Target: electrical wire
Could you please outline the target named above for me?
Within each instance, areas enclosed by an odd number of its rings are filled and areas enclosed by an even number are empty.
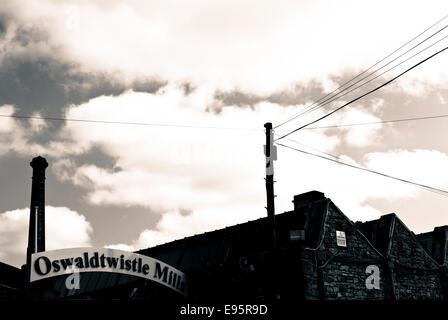
[[[341,160],[340,159],[339,157],[328,153],[318,149],[302,143],[292,139],[290,139],[289,138],[285,140],[289,141],[295,143],[295,144],[309,148],[320,153],[331,157],[337,160]]]
[[[347,166],[372,173],[392,179],[416,186],[424,189],[428,191],[434,192],[440,195],[447,196],[448,198],[448,191],[425,185],[408,180],[403,179],[386,174],[370,169],[354,165],[344,162],[340,160],[337,160],[320,155],[309,152],[279,143],[276,144],[286,148],[290,149],[306,154],[324,159],[343,165]],[[337,156],[331,156],[335,158]]]
[[[448,117],[448,114],[442,114],[444,115],[440,115],[423,117],[408,118],[400,119],[387,120],[372,122],[357,123],[347,124],[332,125],[328,126],[312,127],[307,127],[303,130],[323,129],[335,128],[344,127],[361,126],[366,125],[372,125],[388,123],[405,122],[410,121],[425,120],[443,118]]]
[[[344,87],[346,85],[362,75],[391,56],[403,48],[422,35],[448,17],[448,14],[436,22],[419,34],[411,39],[389,54],[366,69],[348,81],[347,81],[334,90],[323,97],[319,99],[312,104],[308,106],[308,107],[304,109],[306,110],[310,108],[324,99],[330,95]],[[274,129],[279,127],[291,121],[302,114],[300,114],[299,113],[289,119],[274,127]]]
[[[445,47],[414,65],[399,74],[393,78],[389,80],[377,87],[367,92],[348,102],[344,104],[336,109],[321,117],[317,119],[299,127],[280,137],[276,141],[284,138],[288,136],[293,133],[298,131],[325,118],[326,118],[345,107],[378,90],[384,87],[399,78],[403,75],[432,58],[443,52],[448,49],[448,47]]]
[[[387,73],[406,62],[440,42],[448,37],[448,35],[442,38],[423,49],[409,57],[397,64],[385,71],[372,78],[350,90],[344,93],[343,92],[363,80],[369,77],[384,67],[389,64],[389,63],[380,68],[376,71],[373,72],[367,76],[354,83],[350,86],[346,88],[331,98],[322,102],[318,105],[300,115],[304,115],[310,113],[344,96],[352,92],[373,81],[383,75]],[[392,63],[395,59],[391,61]],[[447,26],[444,28],[448,27],[448,24]]]
[[[444,27],[425,39],[413,47],[387,63],[381,67],[370,73],[366,76],[360,79],[336,94],[329,98],[324,100],[314,107],[304,111],[289,120],[292,120],[300,116],[303,116],[320,108],[330,103],[367,84],[371,82],[379,77],[384,74],[389,72],[399,66],[411,59],[417,55],[425,51],[441,41],[448,37],[448,35],[442,38],[415,54],[411,56],[385,71],[371,79],[363,83],[349,91],[342,94],[345,91],[362,81],[368,78],[372,75],[376,73],[390,64],[400,58],[431,38],[448,27],[448,25],[444,26]]]
[[[175,124],[148,123],[138,122],[134,122],[112,121],[100,120],[78,119],[63,118],[49,117],[31,116],[9,115],[0,115],[0,117],[7,118],[27,119],[31,119],[35,120],[37,119],[42,120],[63,121],[74,122],[97,123],[111,124],[128,125],[150,126],[163,127],[191,128],[202,129],[210,129],[233,130],[242,130],[261,131],[265,129],[251,128],[224,127],[206,126],[187,125]]]

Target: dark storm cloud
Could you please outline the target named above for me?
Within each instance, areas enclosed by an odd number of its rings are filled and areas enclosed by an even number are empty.
[[[77,73],[72,66],[58,62],[49,58],[42,58],[32,61],[17,61],[13,58],[8,58],[6,64],[0,66],[0,105],[10,104],[16,107],[15,115],[24,116],[29,116],[38,111],[42,117],[63,118],[65,108],[71,104],[80,104],[102,95],[118,95],[129,89],[153,93],[163,86],[164,82],[154,81],[137,81],[129,85],[125,85],[111,80],[105,75],[96,75]],[[54,133],[64,125],[65,121],[47,121],[48,127],[37,135],[30,137],[30,141],[42,144],[54,140]],[[21,120],[23,125],[27,125],[26,120]]]
[[[420,149],[439,150],[448,154],[448,144],[442,137],[446,136],[446,124],[447,118],[433,119],[403,122],[385,123],[377,133],[377,140],[361,146],[349,145],[344,138],[347,133],[347,129],[354,131],[366,128],[366,126],[330,129],[325,131],[325,135],[338,135],[341,139],[341,143],[333,154],[340,155],[348,155],[356,161],[362,163],[364,155],[370,152],[385,152],[402,149],[409,150]],[[351,104],[350,108],[372,114],[383,121],[390,120],[441,115],[447,113],[446,101],[444,104],[441,99],[448,101],[448,88],[437,85],[425,84],[425,89],[420,93],[411,94],[395,83],[386,87]],[[379,79],[343,96],[341,94],[335,101],[324,106],[324,110],[328,112],[372,89],[386,80]],[[342,85],[356,76],[359,72],[346,73],[341,76],[330,76],[337,86]],[[328,125],[348,124],[346,123],[338,123],[335,117],[331,116],[326,119]],[[310,101],[316,100],[327,94],[318,92]],[[300,139],[300,133],[291,136],[291,138],[306,143]],[[297,93],[297,101],[303,100],[300,89]],[[356,84],[348,90],[351,90],[360,84]],[[382,106],[377,105],[381,100]],[[318,149],[320,146],[312,146]],[[339,114],[345,111],[341,110]]]
[[[43,31],[33,26],[20,26],[16,32],[15,36],[12,41],[12,44],[16,44],[26,48],[32,44],[43,43],[48,43],[49,38],[47,34]]]
[[[6,32],[6,26],[7,20],[6,22],[6,17],[0,13],[0,38],[3,37]]]
[[[87,198],[89,190],[84,187],[77,186],[68,181],[60,181],[54,171],[48,169],[47,178],[47,204],[54,206],[67,206],[86,216],[88,220],[93,226],[94,232],[91,237],[93,242],[101,246],[111,244],[112,238],[114,243],[127,243],[130,239],[134,239],[136,234],[140,234],[143,230],[154,227],[162,215],[149,209],[138,206],[102,205],[97,205],[90,203]],[[116,166],[115,160],[106,154],[99,148],[94,147],[85,154],[77,156],[71,156],[69,160],[73,161],[76,167],[84,165],[92,165],[109,170],[118,171],[121,169]],[[53,164],[53,159],[48,158],[50,166]]]
[[[267,101],[281,105],[287,105],[304,104],[309,103],[316,100],[321,97],[325,95],[324,89],[321,83],[317,80],[313,80],[305,84],[301,83],[295,85],[293,89],[283,91],[275,93],[268,97]]]
[[[324,108],[328,110],[342,101],[347,101],[370,89],[379,84],[382,79],[374,81],[356,90],[352,90],[371,78],[368,78],[358,83],[354,84],[363,77],[358,77],[353,82],[348,82],[359,74],[359,72],[347,72],[340,75],[329,75],[329,78],[334,84],[335,89],[344,85],[343,89],[348,89],[340,93],[338,91],[332,92],[333,90],[329,92],[325,91],[322,83],[318,80],[312,80],[306,83],[296,83],[293,87],[278,91],[266,96],[255,95],[250,93],[241,91],[237,89],[230,91],[217,91],[215,94],[215,99],[221,102],[223,106],[230,105],[234,105],[242,107],[250,107],[256,104],[264,101],[284,106],[306,104],[310,104],[321,99],[322,103],[331,100],[333,96],[337,99],[334,102],[325,104]]]
[[[92,164],[101,168],[106,168],[110,170],[114,169],[119,170],[119,168],[115,168],[116,159],[104,153],[100,148],[96,147],[92,147],[89,151],[83,154],[79,155],[70,156],[70,160],[74,162],[76,166],[80,166],[86,164]]]
[[[150,93],[154,93],[167,83],[158,80],[137,81],[127,85],[115,80],[107,74],[81,73],[75,65],[59,61],[56,57],[40,56],[35,55],[30,51],[28,55],[14,56],[7,55],[0,67],[0,105],[11,104],[18,109],[16,114],[28,116],[37,111],[48,117],[62,117],[64,108],[71,104],[79,104],[102,95],[119,95],[128,89]],[[127,243],[145,229],[153,228],[161,215],[146,208],[134,206],[127,207],[123,206],[93,205],[86,200],[88,189],[58,179],[52,167],[57,159],[46,158],[50,164],[47,174],[47,205],[68,207],[84,215],[92,224],[94,231],[92,238],[94,245],[101,245],[120,242]],[[29,206],[32,170],[29,165],[31,158],[11,154],[0,158],[0,168],[8,168],[0,170],[0,180],[9,182],[0,185],[0,212]],[[220,106],[233,105],[244,107],[250,107],[260,102],[265,101],[286,106],[310,103],[325,95],[323,86],[318,80],[307,83],[300,83],[267,96],[260,96],[238,90],[223,92],[217,91],[214,98],[221,102]],[[398,91],[383,93],[364,100],[352,107],[367,109],[379,98],[385,98],[385,107],[372,113],[384,119],[389,119],[442,111],[442,107],[434,95],[429,98],[413,98]],[[431,148],[442,150],[443,139],[434,139],[434,129],[411,139],[412,131],[407,131],[406,135],[387,128],[382,133],[382,140],[387,139],[387,144],[356,148],[344,144],[336,153],[348,155],[359,161],[365,153],[373,151],[388,151],[390,147],[411,149],[417,145],[422,148]],[[88,153],[70,158],[78,166],[90,164],[109,170],[116,170],[116,160],[97,148],[93,148]],[[45,34],[36,29],[20,26],[12,44],[25,48],[32,48],[33,44],[44,43],[48,40]],[[55,139],[55,134],[64,122],[48,122],[49,127],[30,140],[43,144]],[[8,29],[8,19],[0,17],[0,39]],[[331,77],[338,84],[342,84],[355,75],[347,73],[340,77]],[[194,84],[186,83],[183,87],[186,96],[195,90]],[[422,123],[409,125],[424,126],[434,122]],[[192,213],[181,209],[183,217]],[[432,110],[426,109],[428,100]],[[340,130],[335,133],[343,135]]]
[[[145,229],[153,228],[161,216],[147,208],[136,206],[111,206],[105,205],[97,206],[86,200],[87,192],[85,188],[74,185],[68,181],[61,181],[52,169],[56,160],[47,156],[49,166],[46,172],[46,204],[55,207],[67,207],[84,215],[93,227],[92,241],[98,245],[109,245],[112,241],[116,243],[123,242],[128,242]],[[30,205],[32,169],[29,164],[32,158],[24,157],[17,157],[14,153],[0,157],[0,168],[8,168],[0,170],[0,181],[9,183],[0,183],[0,212],[24,208]],[[94,148],[84,155],[70,158],[78,165],[85,164],[92,164],[109,169],[113,168],[115,161],[98,149]]]
[[[77,73],[72,66],[55,61],[49,58],[43,58],[33,61],[16,61],[12,58],[8,60],[7,66],[0,67],[0,104],[11,104],[19,108],[22,115],[29,115],[34,112],[39,111],[44,116],[60,117],[65,106],[71,104],[79,104],[101,95],[118,95],[129,89],[153,93],[166,84],[161,81],[137,81],[129,85],[125,85],[109,79],[107,75],[97,75]]]
[[[322,85],[317,79],[305,84],[301,83],[295,84],[294,88],[279,91],[267,96],[255,95],[247,92],[243,92],[237,89],[236,90],[223,92],[218,90],[215,94],[215,99],[222,102],[225,105],[234,105],[242,107],[252,106],[260,102],[265,101],[285,106],[308,103],[324,95],[324,90]]]
[[[166,83],[154,80],[136,81],[128,85],[115,81],[106,74],[89,74],[78,72],[76,66],[61,62],[52,57],[35,56],[30,53],[29,55],[14,56],[6,55],[0,67],[0,105],[11,104],[16,108],[16,115],[29,116],[36,112],[45,117],[54,117],[59,118],[64,116],[64,108],[71,104],[80,104],[102,95],[118,95],[129,89],[145,92],[154,93]],[[46,205],[68,207],[86,216],[93,228],[92,240],[98,245],[105,245],[115,242],[127,242],[145,229],[154,227],[160,216],[143,207],[97,206],[86,200],[87,190],[66,181],[61,181],[53,170],[56,159],[47,157],[50,166],[47,170],[46,189]],[[9,181],[0,185],[0,212],[22,208],[29,206],[32,170],[29,164],[31,157],[13,153],[0,157],[0,167],[9,169],[0,171],[0,181]],[[115,168],[115,159],[104,153],[99,148],[92,148],[88,153],[70,158],[77,166],[89,164],[108,169]],[[43,34],[26,28],[19,28],[14,38],[14,44],[26,48],[37,42],[47,40]],[[48,127],[32,137],[26,137],[31,141],[42,145],[55,140],[55,135],[64,123],[63,121],[47,121]],[[0,23],[5,33],[7,23],[4,18]],[[23,126],[27,126],[27,120],[21,120]],[[139,221],[138,225],[133,221]]]
[[[192,83],[186,82],[187,83],[183,83],[182,86],[183,90],[185,95],[187,96],[193,92],[194,92],[196,88]]]
[[[242,107],[251,106],[260,102],[266,100],[266,98],[261,96],[254,95],[236,90],[228,92],[223,92],[217,91],[214,97],[216,100],[221,101],[223,105],[228,106],[233,105]]]
[[[11,104],[16,108],[16,115],[29,116],[38,111],[42,116],[60,118],[64,116],[64,109],[71,104],[80,104],[102,95],[117,96],[129,89],[142,92],[155,93],[167,83],[156,80],[141,80],[126,84],[117,81],[106,74],[81,73],[75,65],[62,62],[53,57],[38,55],[32,52],[33,44],[47,41],[46,35],[37,29],[19,26],[10,46],[18,46],[25,50],[30,49],[28,53],[15,56],[8,53],[4,55],[0,68],[0,105]],[[68,207],[84,215],[94,228],[93,241],[99,245],[110,244],[112,237],[114,242],[127,242],[145,229],[153,227],[160,216],[145,208],[138,207],[98,206],[91,204],[86,199],[87,189],[75,186],[71,182],[59,180],[53,170],[56,159],[47,157],[50,166],[47,170],[47,194],[46,201],[48,205]],[[29,206],[32,170],[29,164],[32,157],[14,153],[0,157],[0,168],[9,168],[0,170],[0,181],[9,181],[0,185],[0,212],[22,208]],[[70,158],[77,166],[89,164],[110,170],[114,168],[116,160],[97,148],[92,148],[88,153]],[[56,139],[56,134],[65,121],[47,121],[48,127],[31,137],[27,137],[29,141],[44,145]],[[0,15],[0,40],[7,30],[9,21],[6,16]],[[29,120],[20,120],[23,126],[27,126]],[[139,224],[133,223],[134,219],[138,220]],[[132,212],[132,216],[125,213]]]
[[[36,26],[26,26],[20,25],[16,28],[13,40],[5,44],[6,50],[0,68],[0,105],[7,104],[13,104],[19,111],[20,115],[30,115],[35,112],[40,112],[42,116],[53,117],[61,117],[65,106],[72,104],[79,104],[101,95],[118,95],[129,89],[153,93],[166,84],[164,81],[152,80],[135,81],[127,85],[114,79],[111,75],[98,73],[94,74],[80,72],[77,65],[60,61],[55,57],[33,52],[35,44],[48,44],[48,35]],[[12,21],[5,16],[0,14],[0,36],[7,28],[11,28]],[[20,47],[22,53],[15,55],[14,47]],[[7,52],[11,48],[12,53]],[[60,123],[55,125],[59,127]]]
[[[447,118],[432,119],[415,121],[390,123],[383,124],[380,134],[380,139],[379,143],[360,148],[355,148],[343,144],[337,152],[348,154],[358,160],[360,160],[366,152],[386,152],[389,150],[404,149],[408,150],[419,149],[439,150],[448,153],[448,143],[442,137],[446,136],[446,128]],[[448,98],[448,89],[435,86],[431,86],[426,89],[426,93],[420,96],[405,94],[400,90],[393,90],[376,94],[365,101],[353,105],[354,108],[360,107],[371,112],[383,120],[389,120],[440,115],[447,114],[447,109],[446,104],[441,103],[440,96]],[[369,107],[373,104],[375,98],[382,98],[385,104],[376,111]]]
[[[344,138],[347,132],[344,128],[325,130],[326,135],[338,135],[343,143],[338,147],[337,154],[345,154],[362,163],[365,154],[371,152],[387,152],[391,150],[404,149],[408,150],[419,149],[439,150],[448,153],[448,144],[441,137],[446,136],[446,118],[384,124],[378,132],[377,140],[363,146],[348,145]],[[351,108],[371,114],[382,120],[389,120],[447,114],[446,104],[441,99],[448,101],[448,88],[435,85],[425,84],[425,89],[420,93],[413,94],[406,91],[395,83],[394,83],[350,105]],[[319,81],[312,81],[306,84],[298,84],[292,89],[282,91],[265,97],[253,95],[236,90],[228,92],[217,92],[215,98],[223,103],[221,105],[236,105],[242,107],[250,107],[260,102],[265,101],[285,106],[290,105],[311,103],[327,95]],[[361,80],[365,75],[358,77],[353,81],[348,82],[359,74],[360,70],[346,72],[339,75],[330,75],[329,77],[336,87],[344,85],[344,88],[350,87],[336,96],[336,100],[322,107],[327,112],[334,109],[385,82],[389,77],[377,79],[355,90],[353,89],[372,78]],[[341,124],[331,120],[335,118],[330,116],[327,124]],[[322,101],[329,99],[339,91],[335,91]],[[300,133],[291,137],[300,140]],[[351,127],[350,129],[355,131],[363,127]],[[377,106],[381,100],[383,106]]]
[[[8,210],[14,210],[18,208],[23,208],[29,206],[29,202],[31,193],[31,183],[32,169],[29,165],[30,159],[24,159],[22,158],[18,159],[16,155],[9,154],[0,157],[0,181],[3,181],[0,185],[0,212],[4,212]]]

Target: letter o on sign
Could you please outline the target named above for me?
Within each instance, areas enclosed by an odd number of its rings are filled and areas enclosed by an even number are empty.
[[[41,275],[41,276],[45,275],[49,273],[51,269],[51,264],[50,260],[46,257],[44,256],[42,256],[37,259],[36,260],[34,264],[34,268],[37,274]],[[41,267],[43,267],[42,266],[40,261],[44,261],[43,262],[45,268],[44,272]]]
[[[378,266],[374,265],[369,265],[366,269],[365,273],[370,274],[367,278],[365,284],[366,282],[366,288],[370,290],[371,289],[380,289],[380,272]]]

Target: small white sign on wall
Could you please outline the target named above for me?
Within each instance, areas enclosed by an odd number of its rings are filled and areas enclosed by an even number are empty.
[[[344,231],[336,231],[336,235],[337,245],[339,246],[346,247],[346,236]]]

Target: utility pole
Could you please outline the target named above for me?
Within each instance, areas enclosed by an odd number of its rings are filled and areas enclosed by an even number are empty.
[[[274,191],[274,161],[277,160],[277,147],[273,145],[273,141],[274,135],[272,129],[272,123],[268,122],[263,125],[266,129],[266,143],[265,147],[266,165],[266,183],[267,205],[267,212],[269,223],[272,228],[272,242],[274,248],[276,245],[275,216]]]
[[[277,150],[276,146],[274,146],[273,142],[273,138],[272,123],[269,122],[264,124],[264,126],[266,129],[266,143],[265,147],[266,165],[266,181],[267,203],[267,214],[271,221],[274,221],[275,212],[274,197],[274,163],[273,161],[277,160]]]
[[[275,301],[279,298],[278,291],[278,277],[277,273],[278,265],[277,266],[278,260],[276,226],[275,222],[274,187],[274,161],[277,160],[277,153],[276,146],[274,146],[273,141],[274,135],[272,129],[272,123],[269,122],[264,124],[266,131],[266,144],[264,149],[266,158],[266,189],[267,201],[268,229],[271,234],[271,245],[269,257],[265,262],[268,270],[270,270],[266,278],[268,287],[268,301]]]

